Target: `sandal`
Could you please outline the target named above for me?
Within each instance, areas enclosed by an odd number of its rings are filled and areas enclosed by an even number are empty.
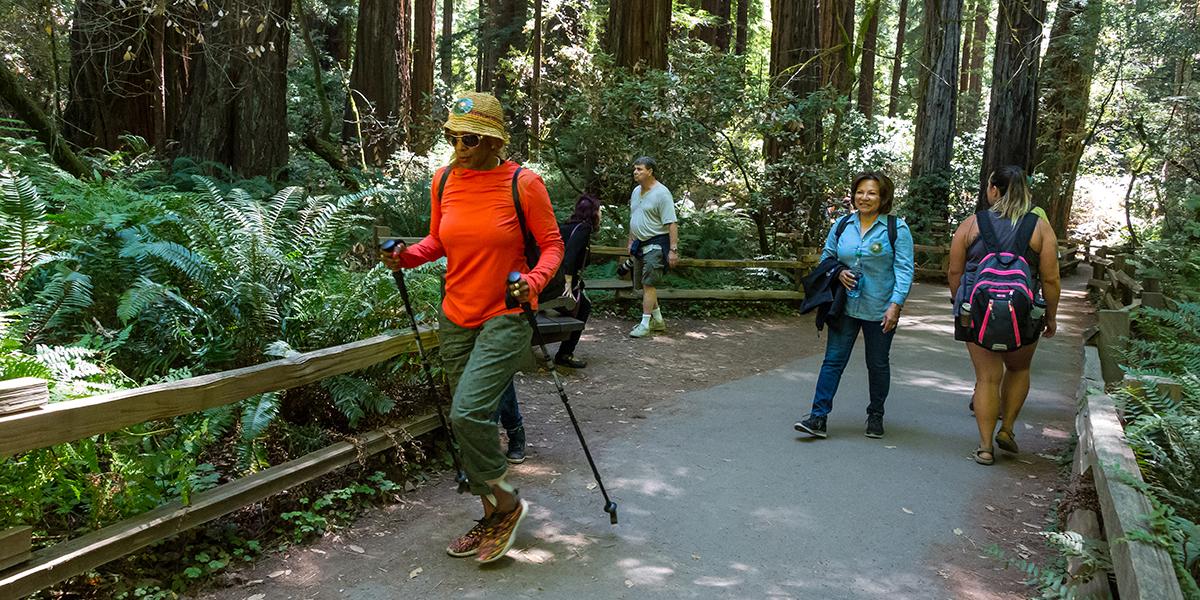
[[[995,434],[995,443],[1001,449],[1014,454],[1019,453],[1019,447],[1015,440],[1012,432],[1001,429]]]
[[[986,449],[979,447],[974,452],[974,459],[976,463],[983,465],[993,465],[995,461],[994,452],[990,449]],[[983,455],[985,454],[989,455],[985,458]]]

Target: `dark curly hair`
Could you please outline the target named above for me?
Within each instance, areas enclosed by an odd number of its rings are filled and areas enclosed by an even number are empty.
[[[594,229],[599,227],[600,205],[600,200],[592,194],[584,193],[577,200],[573,214],[567,221],[569,223],[588,222]]]

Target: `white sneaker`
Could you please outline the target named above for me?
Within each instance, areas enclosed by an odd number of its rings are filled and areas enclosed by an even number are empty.
[[[632,337],[637,338],[641,338],[646,336],[650,334],[651,330],[649,326],[640,323],[632,329],[629,334]]]

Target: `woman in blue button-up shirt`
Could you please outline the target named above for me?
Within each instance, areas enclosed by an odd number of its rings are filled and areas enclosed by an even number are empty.
[[[889,216],[892,207],[894,187],[890,179],[881,173],[865,173],[856,177],[851,187],[856,212],[844,218],[849,220],[841,235],[837,236],[838,221],[831,228],[824,245],[822,260],[835,257],[847,268],[839,273],[840,282],[847,288],[847,302],[843,314],[830,323],[826,352],[817,383],[810,415],[794,425],[797,430],[821,438],[827,437],[826,421],[842,375],[861,329],[865,342],[870,401],[867,410],[866,436],[874,438],[882,438],[884,406],[890,386],[890,348],[902,307],[910,291],[914,274],[913,242],[910,230],[904,220]],[[888,218],[896,219],[896,239],[894,249],[890,239]]]

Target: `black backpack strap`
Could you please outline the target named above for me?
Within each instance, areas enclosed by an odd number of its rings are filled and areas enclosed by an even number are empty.
[[[527,239],[530,235],[527,226],[525,217],[520,200],[518,180],[523,167],[518,167],[512,177],[511,183],[513,203],[516,211],[522,235]]]
[[[888,237],[894,254],[896,242],[898,237],[898,220],[896,216],[888,214],[887,219]]]
[[[842,234],[849,224],[853,216],[853,212],[849,215],[846,215],[839,221],[835,229],[834,238],[835,236],[835,241],[839,239]]]
[[[1031,212],[1023,216],[1019,224],[1014,240],[1014,248],[1013,253],[1019,256],[1024,256],[1028,250],[1032,237],[1036,230],[1038,223],[1039,216]]]
[[[437,199],[439,204],[441,203],[444,191],[444,189],[452,170],[452,166],[447,166],[443,168],[437,193]]]
[[[976,212],[976,220],[979,232],[979,239],[982,239],[988,252],[999,252],[1003,250],[999,247],[999,242],[989,215],[990,209],[984,209]]]

